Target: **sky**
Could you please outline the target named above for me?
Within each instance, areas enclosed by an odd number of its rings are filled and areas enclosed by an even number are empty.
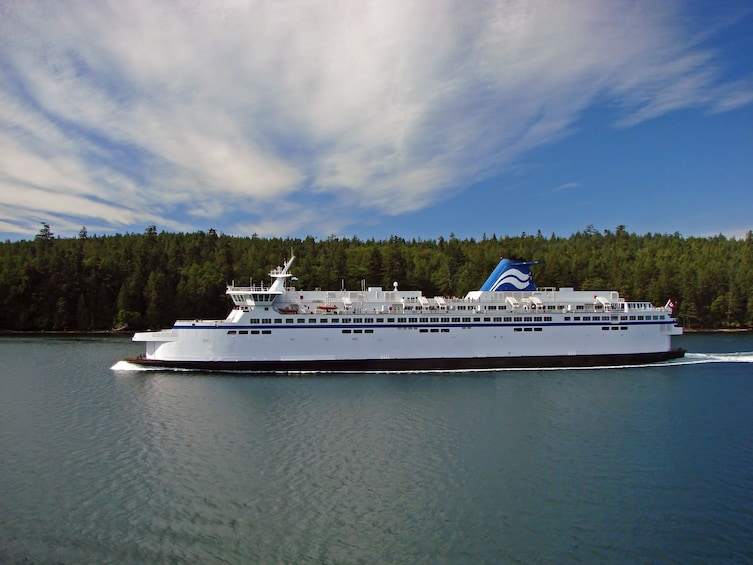
[[[624,225],[629,232],[741,237],[753,228],[753,3],[743,0],[488,0],[381,0],[177,1],[3,0],[0,4],[0,240],[32,239],[45,222],[58,237],[75,237],[84,226],[89,234],[142,233],[149,225],[170,232],[209,231],[239,236],[389,239],[477,238],[538,233],[566,237],[591,225],[600,231]]]

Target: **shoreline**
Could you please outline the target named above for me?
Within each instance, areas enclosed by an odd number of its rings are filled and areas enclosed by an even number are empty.
[[[734,328],[712,329],[683,328],[683,334],[700,333],[753,333],[753,328]]]
[[[0,329],[0,336],[21,336],[25,335],[30,336],[56,335],[69,336],[84,336],[88,335],[113,336],[126,336],[133,335],[135,331],[109,330],[10,330]]]

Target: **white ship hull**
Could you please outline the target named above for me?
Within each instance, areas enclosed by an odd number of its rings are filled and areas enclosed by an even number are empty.
[[[671,337],[682,333],[669,308],[622,301],[614,291],[599,292],[571,290],[476,291],[461,299],[425,298],[420,292],[374,289],[359,291],[300,291],[285,287],[288,266],[271,274],[278,279],[270,288],[229,287],[228,291],[237,306],[225,320],[178,320],[171,330],[137,333],[132,340],[146,343],[146,354],[128,361],[150,366],[205,370],[229,370],[267,372],[348,371],[397,371],[617,365],[646,363],[681,357],[684,352],[672,348]]]

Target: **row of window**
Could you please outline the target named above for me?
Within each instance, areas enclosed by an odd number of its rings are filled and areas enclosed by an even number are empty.
[[[484,322],[552,322],[552,316],[508,316],[506,317],[447,317],[443,318],[433,317],[398,317],[376,318],[344,318],[330,317],[288,318],[284,319],[256,318],[249,319],[249,324],[295,324],[336,324],[340,323],[347,324],[398,323],[459,323]]]
[[[569,306],[562,304],[550,305],[539,305],[531,304],[531,308],[537,308],[543,310],[554,311],[569,308]],[[482,306],[487,310],[507,310],[507,305],[486,305]],[[479,306],[467,306],[459,305],[454,307],[457,310],[476,310]],[[604,307],[601,303],[593,305],[593,308],[601,311]],[[587,306],[583,305],[575,305],[575,310],[585,310]],[[619,309],[618,304],[611,306],[615,309]]]
[[[271,330],[228,330],[227,335],[267,335],[271,334]],[[419,328],[413,327],[411,328],[402,328],[405,329],[419,329],[419,333],[449,333],[450,329],[448,328]],[[374,334],[374,329],[342,329],[340,333],[347,334]],[[542,328],[534,328],[535,331],[542,331]],[[525,331],[531,331],[532,328],[525,328]],[[521,331],[521,328],[515,328],[515,331]]]
[[[227,335],[260,335],[258,334],[267,335],[271,334],[271,330],[228,330]],[[344,329],[340,331],[344,334],[374,334],[374,329]],[[451,330],[447,328],[418,328],[421,333],[447,333]],[[516,327],[513,332],[540,332],[544,329],[540,327],[526,327],[522,328]],[[602,331],[615,331],[619,330],[626,331],[630,328],[626,326],[602,326]]]
[[[506,323],[517,322],[552,322],[553,318],[549,316],[534,316],[476,317],[465,316],[461,317],[415,317],[343,318],[329,317],[288,318],[283,319],[279,318],[253,318],[249,319],[249,324],[294,324],[336,324],[340,323],[347,324],[398,323],[459,323],[484,322]],[[626,321],[661,320],[666,319],[666,315],[637,315],[625,316],[610,315],[612,316],[564,316],[564,321]]]
[[[618,316],[616,315],[609,316],[565,316],[564,321],[586,321],[625,321],[632,320],[630,321],[657,320],[662,320],[666,319],[666,315],[629,315],[631,316],[623,315]]]

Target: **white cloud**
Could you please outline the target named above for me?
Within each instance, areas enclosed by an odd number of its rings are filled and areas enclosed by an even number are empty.
[[[231,212],[249,219],[226,224],[267,234],[298,232],[325,234],[354,225],[365,215],[394,215],[423,208],[453,192],[512,165],[530,150],[571,134],[582,111],[596,100],[608,99],[624,109],[618,123],[629,126],[680,108],[705,107],[718,112],[752,103],[753,89],[748,81],[719,85],[712,52],[705,52],[682,24],[678,5],[666,2],[539,2],[503,1],[473,4],[444,1],[177,3],[148,1],[72,2],[5,4],[0,11],[0,143],[3,148],[0,203],[13,216],[11,226],[37,226],[39,214],[86,222],[97,218],[114,228],[148,222],[188,229],[197,221],[221,222]],[[317,206],[312,195],[326,195],[328,206]],[[43,194],[43,203],[29,204],[29,196]]]
[[[556,192],[560,191],[573,189],[579,187],[581,183],[575,182],[570,182],[563,184],[553,189],[551,192]]]

